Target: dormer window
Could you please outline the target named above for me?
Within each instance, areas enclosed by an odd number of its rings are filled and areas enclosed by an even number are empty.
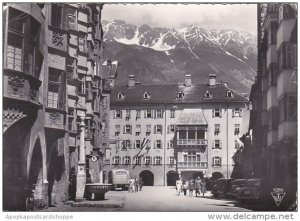
[[[125,97],[125,95],[121,92],[120,91],[117,95],[117,99],[120,100],[124,99]]]
[[[177,98],[182,99],[184,97],[184,93],[183,92],[179,92],[177,96]]]
[[[233,98],[233,92],[231,91],[227,91],[226,96],[228,98]]]
[[[212,98],[212,96],[210,92],[208,91],[206,91],[204,95],[204,98],[208,98],[206,99],[211,98]]]
[[[150,99],[151,97],[150,93],[146,92],[143,94],[143,99]]]

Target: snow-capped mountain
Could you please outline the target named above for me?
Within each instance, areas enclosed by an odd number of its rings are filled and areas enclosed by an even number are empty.
[[[193,25],[180,29],[171,29],[156,27],[151,27],[147,25],[138,26],[125,23],[124,21],[116,20],[112,22],[102,21],[104,33],[104,40],[105,44],[104,53],[105,57],[121,61],[120,72],[125,77],[119,77],[116,83],[126,83],[128,73],[136,74],[137,79],[143,83],[175,83],[183,80],[185,74],[193,74],[193,81],[201,83],[206,82],[208,74],[213,73],[217,74],[219,80],[228,81],[232,88],[244,92],[249,92],[250,86],[253,82],[256,68],[256,38],[251,34],[244,31],[228,30],[207,30]]]

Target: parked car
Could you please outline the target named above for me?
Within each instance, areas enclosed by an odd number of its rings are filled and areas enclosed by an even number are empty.
[[[256,179],[250,179],[246,181],[246,187],[244,187],[239,193],[238,191],[237,199],[242,201],[243,202],[247,202],[258,201],[260,202],[269,200],[271,196],[271,189],[269,188],[267,180],[255,178]]]
[[[241,191],[245,188],[246,184],[246,179],[237,179],[233,181],[232,184],[231,188],[226,195],[230,198],[236,198],[240,191]]]
[[[231,187],[233,179],[223,178],[221,178],[217,180],[213,188],[212,189],[212,193],[214,197],[219,197],[221,195],[223,196],[227,194]]]

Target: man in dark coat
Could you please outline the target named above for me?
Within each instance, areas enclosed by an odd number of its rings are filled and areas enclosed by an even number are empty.
[[[201,181],[200,177],[199,177],[195,180],[195,184],[194,184],[196,196],[197,198],[198,193],[200,195]]]

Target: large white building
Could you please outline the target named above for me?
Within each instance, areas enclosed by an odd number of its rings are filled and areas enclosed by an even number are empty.
[[[230,177],[233,169],[233,162],[232,157],[236,150],[236,140],[239,136],[242,128],[242,117],[244,113],[248,112],[247,107],[248,100],[228,88],[226,83],[222,84],[216,82],[216,75],[209,75],[209,84],[192,84],[191,75],[186,75],[185,84],[161,85],[144,85],[135,82],[135,76],[130,74],[127,86],[120,86],[113,89],[111,94],[110,127],[110,148],[106,150],[105,156],[106,162],[104,169],[106,173],[106,180],[110,181],[110,171],[115,168],[125,168],[129,169],[133,177],[141,177],[146,185],[173,185],[179,172],[185,178],[200,176],[217,176],[221,174],[225,177]]]

